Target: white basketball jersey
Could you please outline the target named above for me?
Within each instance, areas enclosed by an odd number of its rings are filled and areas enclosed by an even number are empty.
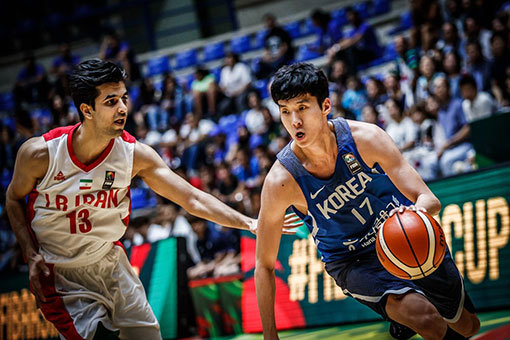
[[[43,135],[47,145],[49,154],[49,166],[46,175],[30,194],[27,209],[27,220],[39,245],[39,250],[45,261],[62,266],[79,266],[95,262],[104,256],[125,232],[131,208],[129,190],[132,172],[135,138],[126,132],[112,141],[94,163],[88,165],[82,164],[75,155],[72,145],[72,134],[80,124],[52,130]]]

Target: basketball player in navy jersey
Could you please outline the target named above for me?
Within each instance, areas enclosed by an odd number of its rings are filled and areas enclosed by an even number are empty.
[[[33,137],[22,145],[17,155],[13,178],[7,190],[7,211],[11,224],[28,265],[31,289],[46,319],[52,322],[64,339],[106,339],[115,331],[121,339],[161,339],[159,325],[146,297],[142,284],[130,264],[118,241],[125,231],[129,220],[130,204],[129,186],[134,176],[139,176],[157,193],[178,204],[192,214],[225,226],[255,231],[257,224],[255,220],[232,209],[211,195],[197,189],[169,169],[158,154],[150,147],[137,141],[124,130],[128,112],[128,93],[125,86],[126,72],[115,64],[97,59],[83,61],[75,67],[69,79],[71,94],[80,116],[81,124],[54,129],[39,137]]]
[[[390,214],[400,209],[420,209],[434,215],[440,211],[440,203],[411,166],[406,162],[389,136],[375,125],[340,118],[327,121],[332,106],[328,94],[328,83],[325,74],[313,65],[301,63],[283,67],[277,72],[271,87],[272,98],[279,106],[283,125],[293,139],[279,154],[263,185],[257,237],[255,278],[257,297],[265,339],[277,339],[274,310],[275,292],[275,264],[285,212],[290,207],[304,220],[314,239],[327,271],[347,295],[370,307],[388,321],[392,321],[390,332],[396,339],[407,339],[416,332],[426,339],[463,339],[478,333],[479,321],[464,289],[463,280],[448,250],[442,263],[434,273],[420,280],[402,280],[388,273],[378,261],[375,250],[376,230]]]

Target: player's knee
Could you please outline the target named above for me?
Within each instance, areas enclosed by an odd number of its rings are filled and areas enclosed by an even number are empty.
[[[480,328],[480,321],[476,315],[473,315],[471,318],[471,325],[470,329],[465,332],[464,336],[469,337],[473,336],[479,332]]]
[[[423,308],[421,312],[417,313],[413,319],[414,323],[414,328],[422,337],[426,338],[441,339],[444,335],[446,327],[446,323],[442,317],[436,309],[431,305],[424,304]]]

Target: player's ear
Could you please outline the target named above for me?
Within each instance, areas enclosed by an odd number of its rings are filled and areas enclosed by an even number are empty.
[[[328,96],[323,102],[322,105],[322,110],[323,114],[328,115],[331,111],[331,102]]]
[[[80,110],[83,114],[85,119],[86,118],[91,118],[92,116],[92,112],[93,110],[91,106],[87,104],[83,103],[81,104],[80,105]]]

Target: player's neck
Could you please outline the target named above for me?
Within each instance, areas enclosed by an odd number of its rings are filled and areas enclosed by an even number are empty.
[[[94,129],[81,124],[74,132],[72,138],[72,142],[73,150],[76,156],[81,163],[85,164],[89,164],[95,161],[107,147],[111,141],[112,137],[101,135],[97,133]]]
[[[331,162],[335,163],[338,151],[336,137],[335,132],[330,129],[329,122],[328,125],[323,132],[318,135],[321,137],[316,139],[313,144],[311,144],[306,147],[298,147],[297,153],[301,155],[300,159],[305,167],[311,166],[312,167],[317,166],[321,166],[325,163],[329,164]]]

